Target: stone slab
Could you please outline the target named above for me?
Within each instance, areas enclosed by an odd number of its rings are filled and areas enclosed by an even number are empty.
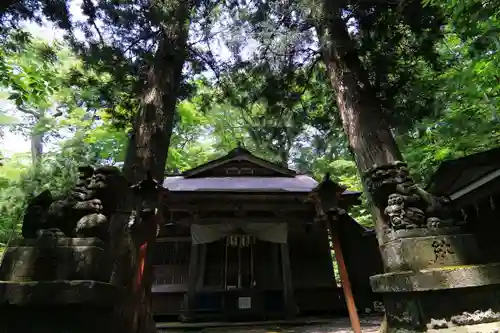
[[[91,306],[101,306],[104,304],[113,304],[117,296],[117,288],[110,284],[97,281],[56,281],[20,282],[0,281],[0,307],[2,304],[27,305],[52,305],[75,304],[85,304]]]
[[[81,238],[59,237],[42,237],[35,239],[17,239],[13,240],[9,243],[9,247],[28,246],[35,246],[39,247],[50,246],[93,246],[103,248],[105,247],[105,243],[101,240],[97,238]]]
[[[387,293],[383,295],[389,331],[397,333],[402,332],[426,332],[430,330],[442,330],[459,327],[463,330],[480,324],[495,323],[500,323],[500,285],[489,285],[488,286],[427,291],[423,292]]]
[[[109,306],[88,306],[81,304],[69,304],[50,306],[43,305],[39,306],[29,306],[7,305],[2,304],[0,307],[0,332],[5,333],[108,333],[115,332],[114,327],[113,308]]]
[[[492,323],[488,323],[472,325],[462,326],[458,326],[436,329],[430,329],[426,331],[429,333],[469,333],[473,332],[476,333],[482,332],[480,333],[496,333],[500,332],[500,322],[494,322]]]
[[[456,234],[454,235],[442,235],[396,239],[380,246],[382,256],[387,272],[410,271],[414,271],[429,268],[435,268],[447,266],[452,266],[478,264],[483,264],[487,263],[486,259],[477,243],[476,237],[472,234]]]
[[[421,237],[433,236],[458,234],[463,233],[463,228],[459,226],[451,226],[453,227],[431,228],[416,228],[412,229],[392,230],[384,234],[383,239],[383,243],[389,242],[398,239]]]
[[[104,282],[108,282],[110,277],[110,265],[106,254],[102,246],[84,245],[85,244],[96,244],[93,242],[66,241],[51,243],[56,246],[40,246],[39,244],[32,246],[26,246],[32,242],[24,243],[24,246],[11,246],[5,251],[4,258],[0,267],[0,280],[5,281],[38,281],[61,280],[95,280]],[[67,245],[69,244],[79,244],[77,245]]]
[[[500,284],[500,263],[493,264],[458,266],[452,266],[414,271],[395,272],[376,275],[370,277],[370,284],[374,292],[389,293],[424,291],[461,288],[477,287],[495,284]]]

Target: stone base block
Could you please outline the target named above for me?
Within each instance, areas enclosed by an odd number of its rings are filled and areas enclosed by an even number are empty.
[[[383,244],[397,239],[422,237],[433,236],[445,235],[460,234],[464,233],[462,226],[449,226],[451,227],[429,228],[417,228],[411,229],[391,230],[383,234]]]
[[[485,324],[500,325],[500,264],[493,264],[438,268],[410,272],[390,273],[373,276],[371,280],[373,290],[382,293],[386,312],[389,332],[424,332],[432,330],[451,332],[450,329],[460,332],[475,326]]]
[[[43,281],[66,280],[91,280],[108,282],[110,278],[110,264],[104,248],[103,242],[94,238],[48,238],[50,239],[26,240],[20,240],[8,246],[0,270],[0,281]]]
[[[371,288],[374,292],[383,293],[420,292],[424,291],[478,287],[488,285],[500,285],[500,263],[493,263],[495,264],[453,266],[438,268],[427,269],[416,271],[409,271],[381,274],[370,277]]]
[[[426,332],[431,333],[472,333],[470,332],[479,333],[496,333],[500,332],[500,322],[496,321],[496,322],[481,324],[461,326],[454,326],[446,328],[438,329],[430,329]]]
[[[386,269],[388,272],[409,271],[414,271],[429,268],[475,264],[483,264],[487,263],[474,235],[470,234],[453,234],[451,235],[425,236],[409,238],[402,238],[396,239],[384,244],[380,247],[383,259],[386,264]]]
[[[78,304],[67,304],[59,306],[28,306],[6,305],[0,305],[0,332],[5,333],[105,333],[116,332],[113,314],[113,309],[108,306],[100,305],[89,306]]]
[[[7,304],[13,305],[32,306],[39,306],[43,305],[50,306],[61,306],[67,304],[85,304],[90,307],[94,306],[113,305],[117,296],[117,291],[116,287],[110,284],[97,281],[38,281],[22,282],[0,281],[0,306]]]

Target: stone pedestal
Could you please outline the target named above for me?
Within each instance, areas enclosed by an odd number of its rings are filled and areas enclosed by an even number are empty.
[[[100,240],[92,238],[76,238],[42,237],[38,239],[13,242],[6,251],[4,259],[0,267],[0,329],[2,333],[60,332],[95,333],[104,332],[108,333],[113,331],[113,311],[117,294],[117,288],[109,283],[111,271],[110,261],[106,253],[104,244]]]
[[[383,294],[389,332],[423,332],[427,331],[452,332],[498,332],[500,328],[500,263],[488,263],[482,253],[474,235],[461,233],[459,228],[437,229],[419,228],[415,229],[394,231],[385,235],[384,243],[380,246],[386,273],[371,277],[372,290]]]

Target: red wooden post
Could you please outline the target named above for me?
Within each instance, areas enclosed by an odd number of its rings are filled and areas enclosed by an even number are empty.
[[[334,221],[338,218],[329,216],[328,219],[330,226],[332,241],[336,259],[339,269],[343,292],[344,294],[347,307],[352,328],[355,333],[361,333],[361,327],[359,317],[357,312],[353,295],[343,255],[342,253],[340,241],[338,235],[336,226]]]

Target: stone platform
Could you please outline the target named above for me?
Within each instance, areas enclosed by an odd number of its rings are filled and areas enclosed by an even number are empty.
[[[110,270],[109,260],[105,254],[105,244],[97,238],[84,238],[44,237],[46,238],[18,240],[13,241],[5,251],[4,258],[0,267],[0,281],[15,281],[19,282],[28,281],[82,280],[91,280],[105,282],[109,281],[111,271]]]
[[[474,235],[457,233],[443,233],[450,230],[422,229],[401,231],[380,247],[386,267],[386,273],[370,277],[373,291],[382,293],[387,316],[389,332],[482,332],[483,327],[491,327],[485,332],[497,332],[500,327],[500,263],[487,263]]]
[[[157,323],[157,331],[160,333],[225,333],[229,332],[236,333],[330,333],[349,333],[353,331],[350,325],[349,318],[345,317],[331,318],[311,318],[298,318],[291,320],[268,321],[248,322],[236,322],[232,323],[222,322],[194,323],[188,323],[190,324],[172,322],[168,323]],[[372,315],[360,317],[360,320],[363,333],[374,333],[378,332],[382,317]]]
[[[87,333],[109,333],[113,327],[113,312],[118,293],[116,286],[110,284],[110,267],[104,244],[100,240],[92,238],[43,237],[38,239],[20,240],[10,243],[0,267],[0,333],[47,333],[64,332]]]

